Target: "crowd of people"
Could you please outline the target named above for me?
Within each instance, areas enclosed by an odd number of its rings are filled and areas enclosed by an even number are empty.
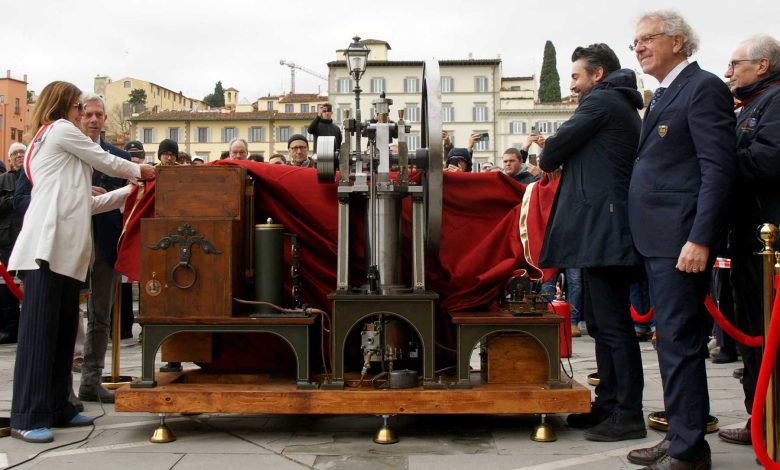
[[[584,437],[595,442],[645,438],[642,365],[635,326],[629,313],[634,288],[645,281],[654,307],[658,353],[669,433],[654,447],[630,451],[627,460],[651,469],[703,469],[711,467],[711,452],[704,437],[709,411],[705,361],[709,332],[704,300],[710,286],[715,257],[730,257],[736,326],[751,336],[763,332],[760,260],[753,254],[761,248],[754,231],[759,224],[780,219],[780,42],[767,35],[752,36],[735,47],[724,75],[728,82],[688,61],[698,48],[697,35],[679,14],[664,9],[640,17],[631,46],[642,71],[660,82],[646,108],[633,70],[622,67],[613,49],[602,43],[576,48],[571,55],[571,90],[580,100],[573,116],[548,137],[532,131],[522,148],[508,148],[502,155],[503,169],[488,163],[474,169],[473,146],[485,136],[474,132],[465,148],[453,147],[446,132],[441,135],[446,153],[445,172],[502,171],[518,183],[528,184],[543,178],[560,178],[541,253],[540,265],[566,271],[577,326],[582,319],[595,342],[599,382],[591,411],[567,416],[569,426],[585,429]],[[90,292],[79,400],[113,402],[113,394],[99,383],[107,347],[110,312],[122,277],[113,268],[122,220],[120,209],[134,182],[154,178],[154,168],[144,163],[144,144],[133,140],[120,149],[100,137],[107,113],[102,99],[65,82],[53,82],[44,88],[35,109],[28,146],[13,143],[8,150],[10,169],[0,177],[0,260],[23,279],[25,293],[21,305],[5,286],[0,287],[1,343],[18,342],[11,418],[12,436],[30,442],[52,442],[52,427],[91,425],[92,419],[79,413],[72,387],[71,367],[79,320],[79,292],[87,281]],[[288,138],[288,155],[272,154],[267,163],[314,167],[307,137],[298,133]],[[741,346],[746,411],[751,411],[761,356],[761,349]],[[165,138],[157,148],[158,165],[203,165],[203,160],[180,151],[176,142]],[[333,136],[338,149],[343,138],[328,104],[321,106],[308,131],[315,137]],[[263,156],[249,154],[246,139],[231,140],[222,158],[263,161]],[[741,444],[751,443],[749,421],[745,428],[720,431],[725,441]],[[528,154],[534,145],[540,154]]]

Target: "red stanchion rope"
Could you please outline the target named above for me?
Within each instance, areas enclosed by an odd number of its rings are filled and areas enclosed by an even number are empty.
[[[642,315],[639,314],[631,304],[630,308],[631,316],[634,321],[638,323],[646,323],[650,321],[653,317],[654,313],[654,307],[651,307],[648,312]]]
[[[766,396],[769,382],[776,364],[778,345],[780,341],[780,296],[776,294],[771,316],[766,346],[764,350],[754,398],[754,402],[751,412],[752,417],[751,426],[751,434],[754,450],[759,460],[764,467],[771,470],[780,470],[780,465],[767,454],[763,432],[764,417]],[[775,276],[776,293],[780,294],[780,276]],[[777,427],[774,432],[778,432]]]
[[[9,274],[4,263],[0,262],[0,274],[5,281],[6,285],[11,292],[15,297],[21,301],[22,297],[22,292],[16,284],[13,277]]]
[[[739,330],[731,323],[726,319],[716,306],[708,293],[705,299],[705,305],[709,313],[715,320],[722,330],[736,341],[745,346],[754,347],[759,347],[763,345],[763,337],[759,336],[749,336]]]

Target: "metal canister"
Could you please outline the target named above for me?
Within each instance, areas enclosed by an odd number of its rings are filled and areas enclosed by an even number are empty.
[[[269,218],[266,224],[255,224],[255,299],[281,306],[282,296],[283,237],[283,225],[273,223],[273,220]],[[280,313],[267,306],[257,306],[256,312],[260,314],[267,314]]]

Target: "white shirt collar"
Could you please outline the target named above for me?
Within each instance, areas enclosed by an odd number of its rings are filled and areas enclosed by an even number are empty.
[[[688,60],[686,59],[673,68],[668,74],[661,82],[659,86],[660,87],[668,88],[676,78],[677,78],[684,68],[688,66],[689,64]]]

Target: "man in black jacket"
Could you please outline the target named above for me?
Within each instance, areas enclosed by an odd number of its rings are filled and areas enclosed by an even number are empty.
[[[308,133],[313,135],[313,147],[315,154],[317,151],[317,137],[322,136],[335,136],[335,144],[334,152],[339,150],[342,140],[342,135],[339,127],[333,123],[332,116],[333,115],[331,103],[327,103],[320,106],[317,115],[308,127]]]
[[[780,43],[769,35],[754,36],[740,44],[732,55],[725,76],[729,80],[733,93],[740,102],[736,126],[738,174],[730,214],[729,235],[729,249],[732,261],[731,276],[735,298],[737,327],[748,335],[757,336],[763,333],[763,319],[760,258],[753,254],[764,248],[757,238],[756,228],[765,222],[780,223],[780,112]],[[743,383],[746,411],[751,413],[761,358],[761,348],[738,345],[744,364]],[[745,428],[723,429],[718,435],[727,442],[751,445],[750,420]]]
[[[614,52],[605,43],[576,48],[573,54],[571,90],[579,96],[580,103],[573,116],[545,141],[540,158],[540,167],[546,172],[554,172],[562,166],[561,180],[547,228],[540,260],[542,266],[560,268],[583,268],[584,311],[589,333],[596,341],[597,367],[600,381],[591,413],[571,415],[568,420],[573,427],[590,428],[585,431],[586,440],[611,441],[645,438],[646,432],[642,411],[643,375],[639,347],[629,312],[629,285],[640,273],[641,259],[633,247],[627,216],[627,193],[641,125],[637,109],[643,107],[643,100],[636,87],[635,73],[622,68]]]
[[[20,143],[12,143],[8,151],[10,168],[7,173],[0,174],[0,261],[6,264],[22,226],[23,215],[15,211],[13,207],[13,199],[16,185],[23,163],[25,151],[25,146]],[[2,326],[0,333],[0,344],[16,343],[20,308],[19,301],[4,284],[0,284],[0,319]]]

